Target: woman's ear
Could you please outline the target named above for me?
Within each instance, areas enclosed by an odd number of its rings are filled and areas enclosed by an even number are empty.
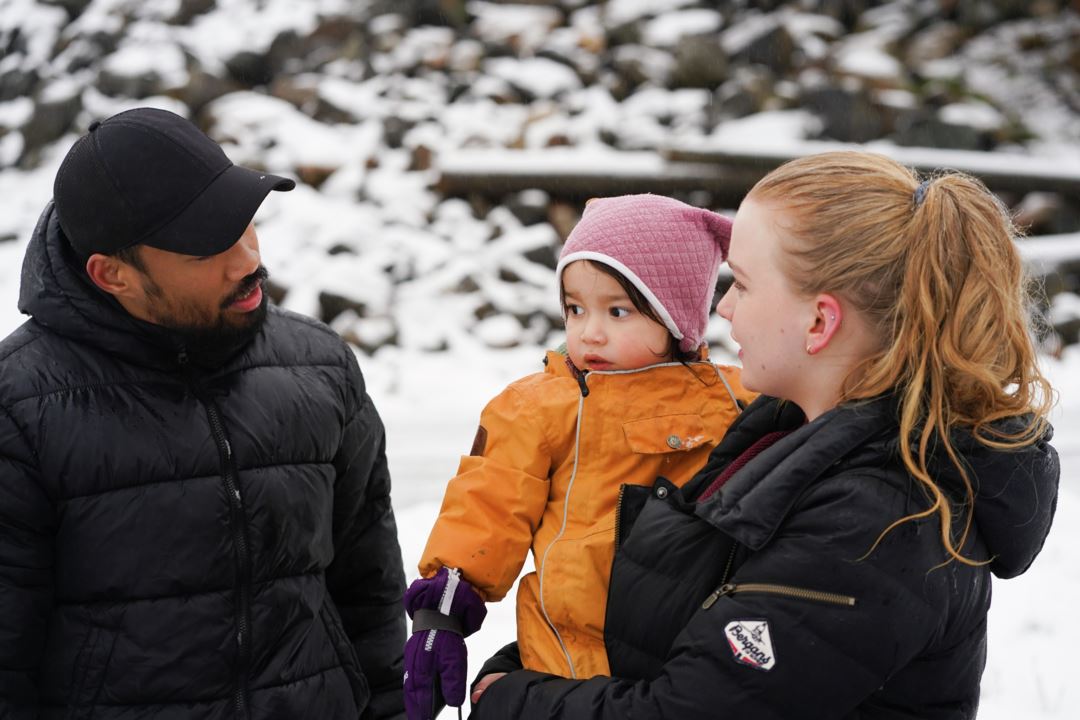
[[[812,324],[807,334],[807,353],[813,355],[826,348],[839,329],[843,319],[843,312],[840,303],[836,297],[830,294],[820,294],[814,300],[814,312]]]

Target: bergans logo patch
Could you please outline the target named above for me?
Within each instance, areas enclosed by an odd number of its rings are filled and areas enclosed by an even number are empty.
[[[730,622],[725,628],[725,632],[736,661],[762,671],[770,671],[775,665],[775,655],[772,644],[770,631],[767,621],[762,619],[744,619]]]

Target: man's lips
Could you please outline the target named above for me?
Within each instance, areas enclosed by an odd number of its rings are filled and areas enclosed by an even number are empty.
[[[261,282],[257,282],[247,293],[236,298],[229,304],[229,308],[243,312],[249,312],[255,310],[261,303],[263,294],[261,284]]]

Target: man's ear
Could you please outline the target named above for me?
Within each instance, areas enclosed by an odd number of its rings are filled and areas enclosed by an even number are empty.
[[[86,265],[86,271],[92,282],[103,291],[118,297],[126,297],[134,293],[137,286],[134,277],[136,269],[117,258],[99,253],[95,253],[88,258]]]

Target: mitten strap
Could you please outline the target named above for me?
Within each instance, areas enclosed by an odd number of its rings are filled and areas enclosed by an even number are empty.
[[[436,610],[428,609],[417,609],[413,615],[413,633],[428,630],[446,630],[463,636],[463,628],[460,619],[451,615],[444,615]]]

